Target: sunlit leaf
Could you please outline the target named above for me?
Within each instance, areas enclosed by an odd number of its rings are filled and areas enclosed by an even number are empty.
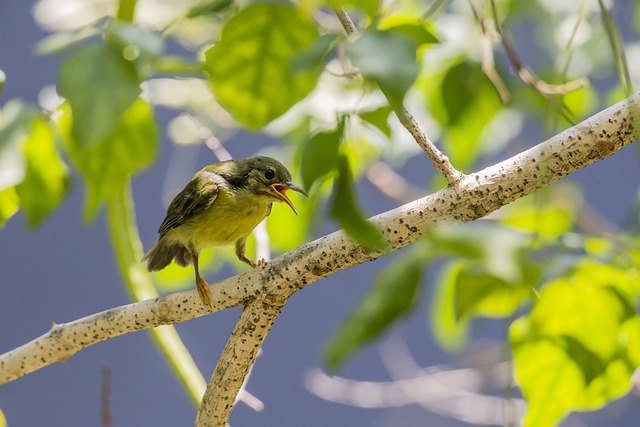
[[[360,118],[366,122],[372,125],[385,135],[387,138],[391,138],[391,129],[389,125],[388,120],[389,116],[392,111],[392,107],[385,105],[373,110],[359,113]]]
[[[20,204],[20,200],[15,190],[15,187],[11,187],[0,190],[0,228],[3,228],[7,220],[11,218],[18,211]]]
[[[369,29],[362,34],[355,42],[347,46],[347,52],[354,66],[366,77],[376,82],[384,93],[390,98],[390,102],[397,104],[402,102],[407,91],[413,84],[417,76],[419,69],[416,59],[416,43],[408,37],[389,31],[384,31]]]
[[[2,410],[0,410],[0,427],[7,427],[7,422]]]
[[[395,322],[410,312],[415,306],[419,298],[420,284],[424,266],[424,260],[417,251],[411,251],[394,259],[392,263],[378,274],[371,289],[352,311],[337,333],[327,345],[325,357],[326,364],[329,369],[336,370],[340,368],[348,357],[385,331]]]
[[[530,233],[535,233],[539,241],[553,243],[562,235],[573,229],[576,213],[576,207],[580,205],[580,196],[577,190],[567,185],[557,185],[547,191],[538,192],[520,199],[515,202],[504,207],[501,211],[500,222],[510,227]]]
[[[594,410],[614,399],[622,397],[631,389],[631,377],[640,363],[640,343],[631,341],[639,336],[640,318],[636,315],[630,300],[611,286],[611,282],[605,274],[595,275],[598,265],[588,265],[577,269],[574,275],[551,282],[543,288],[539,298],[530,315],[520,318],[511,325],[510,335],[515,361],[515,373],[521,389],[529,405],[522,425],[539,427],[554,426],[571,410]]]
[[[235,2],[232,0],[208,0],[195,5],[187,12],[186,17],[189,18],[195,18],[201,16],[213,15],[224,10],[231,6]]]
[[[59,125],[64,135],[67,148],[72,161],[84,176],[87,184],[87,195],[85,205],[85,219],[89,220],[93,218],[105,198],[122,188],[128,181],[131,175],[148,165],[153,159],[155,155],[157,138],[152,107],[146,102],[139,98],[129,109],[125,111],[113,133],[100,142],[87,146],[74,139],[67,131],[70,129],[72,118],[67,105],[64,109],[59,121]]]
[[[223,28],[220,41],[206,52],[206,64],[211,85],[216,96],[220,102],[238,121],[250,128],[260,128],[281,115],[308,94],[316,84],[319,69],[295,72],[292,62],[296,55],[306,50],[318,37],[317,29],[314,23],[298,9],[284,4],[261,3],[252,5],[244,9],[228,21]]]
[[[126,60],[123,56],[122,50],[113,44],[105,41],[94,43],[84,47],[68,58],[61,67],[59,82],[59,88],[62,95],[68,100],[74,118],[72,132],[73,138],[80,144],[88,146],[102,141],[110,135],[118,125],[123,114],[132,104],[140,93],[138,76],[133,62]]]
[[[322,131],[315,134],[305,142],[302,150],[301,163],[301,172],[303,184],[307,190],[311,190],[314,183],[336,169],[338,160],[340,143],[343,137],[344,127],[344,120],[341,120],[337,128],[331,131]]]
[[[387,245],[378,229],[363,216],[362,212],[355,199],[353,177],[346,157],[342,154],[338,159],[338,177],[335,182],[334,191],[334,199],[331,208],[331,215],[333,219],[337,221],[354,240],[360,244],[366,247],[378,250],[385,250]]]
[[[23,150],[26,161],[26,173],[23,181],[17,185],[16,190],[28,221],[31,226],[36,226],[61,203],[66,193],[68,185],[67,169],[55,147],[54,136],[49,124],[44,118],[38,118],[32,122],[30,134],[24,143]]]

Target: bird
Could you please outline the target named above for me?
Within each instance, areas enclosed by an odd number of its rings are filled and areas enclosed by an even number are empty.
[[[184,267],[194,265],[195,281],[200,300],[208,306],[212,306],[209,286],[199,273],[198,258],[200,251],[205,248],[235,244],[235,253],[238,259],[254,268],[265,263],[263,258],[256,263],[245,256],[245,248],[247,237],[258,224],[271,213],[273,202],[284,202],[298,215],[296,208],[285,192],[292,190],[308,197],[304,190],[292,183],[292,177],[287,168],[277,160],[267,156],[256,156],[243,159],[236,159],[223,161],[206,166],[195,174],[182,191],[177,194],[168,207],[166,215],[158,230],[159,238],[157,242],[142,258],[142,262],[146,262],[148,271],[160,271],[175,260],[177,264]]]

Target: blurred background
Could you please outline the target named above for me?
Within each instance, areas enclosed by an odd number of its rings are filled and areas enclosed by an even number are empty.
[[[469,345],[452,354],[437,344],[429,325],[433,288],[427,287],[415,311],[382,338],[351,358],[336,376],[328,376],[322,369],[324,347],[349,312],[371,286],[377,271],[391,261],[385,258],[332,275],[291,297],[267,338],[245,388],[265,405],[238,403],[229,419],[233,426],[437,426],[502,425],[522,414],[524,404],[516,392],[506,403],[501,397],[511,381],[504,345],[509,320],[478,318],[469,325]],[[0,236],[0,354],[46,333],[52,323],[62,323],[130,302],[114,259],[103,212],[91,223],[83,224],[83,183],[75,178],[65,203],[36,230],[30,229],[21,213],[8,221]],[[100,425],[105,369],[110,381],[110,405],[115,426],[176,426],[193,424],[196,409],[145,331],[126,335],[86,348],[61,364],[51,365],[0,387],[0,406],[10,426],[71,426]],[[34,45],[54,31],[84,24],[112,11],[112,1],[31,1],[5,0],[0,3],[0,68],[7,77],[0,104],[17,97],[37,105],[49,102],[60,64],[59,55],[34,55]],[[171,82],[159,79],[149,91],[154,93],[160,143],[156,162],[132,180],[139,234],[146,249],[154,243],[169,200],[198,169],[217,160],[218,148],[180,140],[184,118],[165,99],[171,99]],[[571,176],[570,180],[582,185],[582,196],[600,221],[618,229],[633,221],[640,178],[637,147],[633,145]],[[238,307],[175,326],[207,380],[238,317]],[[551,134],[523,115],[503,117],[502,135],[493,139],[496,144],[470,172],[505,158],[541,141]],[[562,423],[563,427],[600,426],[635,426],[640,416],[640,401],[636,391],[597,412],[573,414]],[[403,135],[390,155],[397,171],[419,195],[429,192],[432,172],[429,162]],[[217,135],[233,158],[262,153],[292,159],[281,139],[261,133],[231,132],[220,126]],[[629,65],[637,88],[640,76],[640,45],[634,25],[635,2],[614,2],[613,12],[629,45]],[[533,67],[544,62],[541,30],[523,18],[513,29],[514,40]],[[384,195],[371,179],[362,179],[358,184],[359,198],[367,213],[377,214],[400,204]],[[197,46],[207,29],[176,29],[177,39],[167,43],[167,52],[193,55],[189,48]],[[459,43],[454,29],[465,25],[458,14],[465,4],[454,7],[438,21],[439,29],[452,44]],[[598,106],[608,105],[598,96],[613,90],[615,77],[598,70],[590,77],[596,85],[590,99]],[[140,19],[161,20],[175,12],[164,2],[140,1]],[[206,277],[210,283],[245,269],[229,262],[210,265]],[[319,219],[309,238],[315,238],[337,229],[326,213],[326,205],[319,203]],[[283,205],[275,207],[283,221],[297,221]],[[232,249],[216,250],[214,258],[231,260]],[[551,14],[557,12],[549,1],[538,2]],[[425,129],[437,128],[432,119],[424,117]],[[191,102],[198,102],[199,87],[194,87]],[[429,136],[437,140],[439,129]]]

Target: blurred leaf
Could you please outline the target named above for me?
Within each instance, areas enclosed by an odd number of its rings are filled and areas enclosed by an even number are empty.
[[[311,45],[294,56],[291,62],[291,67],[294,73],[309,71],[315,71],[324,66],[325,58],[330,52],[333,49],[337,39],[337,36],[333,34],[325,34],[316,39]]]
[[[406,36],[397,34],[393,32],[368,29],[353,43],[348,45],[346,50],[354,66],[358,68],[362,75],[376,82],[380,88],[389,98],[392,104],[400,104],[403,100],[406,93],[413,84],[418,74],[419,68],[416,59],[416,51],[417,47],[414,41]]]
[[[210,74],[209,79],[215,94],[220,102],[236,119],[249,128],[260,128],[287,111],[310,92],[316,84],[319,69],[295,72],[292,66],[292,61],[298,53],[305,51],[319,37],[315,24],[297,9],[283,4],[262,3],[249,6],[230,19],[223,28],[220,41],[206,52],[206,66]]]
[[[23,181],[15,187],[30,226],[38,226],[44,218],[57,208],[62,201],[68,188],[67,169],[55,147],[54,136],[49,124],[44,118],[38,118],[32,122],[31,132],[23,146],[23,150],[26,161],[26,173]]]
[[[0,410],[0,427],[7,427],[7,422],[2,410]]]
[[[493,85],[482,71],[480,64],[463,61],[455,64],[442,75],[442,80],[432,79],[421,85],[423,91],[429,99],[433,116],[439,121],[443,128],[442,144],[452,163],[459,169],[464,169],[473,165],[485,148],[480,144],[482,135],[490,122],[503,107]]]
[[[594,111],[599,102],[599,96],[592,85],[588,85],[580,89],[566,93],[562,97],[562,101],[566,107],[567,110],[572,112],[577,118],[586,117]]]
[[[96,43],[99,37],[102,33],[100,29],[94,26],[86,26],[77,30],[69,31],[60,31],[52,34],[37,42],[34,47],[35,53],[39,55],[47,55],[59,53],[62,53],[76,46],[80,43],[91,38],[95,38]]]
[[[0,95],[2,94],[6,80],[6,74],[0,68]]]
[[[0,191],[0,228],[3,228],[7,220],[11,218],[18,210],[20,205],[20,201],[14,187],[8,187]]]
[[[344,132],[344,120],[340,120],[338,127],[334,130],[326,132],[322,131],[315,134],[305,142],[302,152],[301,161],[301,172],[304,188],[310,191],[314,183],[336,169],[339,153],[339,148]]]
[[[7,103],[1,111],[0,120],[0,190],[16,185],[22,181],[26,172],[26,164],[22,150],[22,146],[29,133],[32,120],[37,116],[37,112],[26,104],[20,101],[12,100]]]
[[[230,7],[235,2],[232,0],[212,0],[210,1],[205,1],[194,6],[187,12],[186,17],[191,18],[216,14],[221,11]]]
[[[107,23],[105,31],[110,40],[116,42],[125,53],[127,47],[135,47],[138,51],[140,56],[156,59],[164,52],[164,41],[161,35],[158,33],[150,31],[138,25],[126,22],[112,20]],[[130,54],[132,57],[137,55]],[[132,60],[136,58],[128,58]]]
[[[371,111],[362,112],[358,114],[362,120],[372,125],[383,133],[387,138],[391,138],[391,129],[388,123],[389,114],[393,111],[389,105],[385,105]]]
[[[356,8],[360,10],[366,14],[368,18],[372,20],[376,17],[380,4],[379,0],[327,0],[326,3],[330,6],[334,8],[344,7],[348,9],[352,8]]]
[[[330,370],[337,370],[342,366],[345,360],[364,345],[377,337],[403,316],[407,315],[415,306],[419,298],[420,285],[424,264],[424,258],[416,251],[407,251],[402,256],[394,258],[393,262],[378,274],[371,289],[351,312],[336,334],[327,345],[325,356],[325,363]]]
[[[531,267],[531,274],[525,276],[527,281],[510,283],[487,272],[486,267],[479,261],[452,261],[445,268],[437,281],[437,292],[433,299],[431,322],[434,334],[440,344],[450,351],[458,350],[467,342],[468,323],[477,316],[497,318],[510,316],[533,295],[531,290],[540,274]]]
[[[132,104],[140,92],[138,77],[134,64],[130,61],[125,60],[120,49],[108,42],[102,42],[88,45],[69,57],[62,66],[59,81],[59,87],[62,95],[68,100],[74,118],[72,132],[72,136],[79,144],[87,146],[98,143],[108,137],[118,125],[123,114]]]
[[[79,142],[69,135],[69,131],[72,124],[72,118],[67,105],[63,106],[59,123],[71,159],[85,178],[87,185],[87,197],[85,203],[85,220],[93,219],[104,199],[122,189],[129,180],[131,175],[148,165],[153,159],[155,155],[157,138],[152,108],[149,104],[141,99],[137,99],[129,109],[122,114],[120,121],[111,135],[99,142],[88,146]]]
[[[581,204],[579,191],[568,185],[557,185],[549,189],[522,198],[513,203],[506,206],[501,211],[500,222],[516,229],[531,233],[535,233],[538,239],[545,243],[554,243],[562,235],[573,230],[576,214],[576,207]]]
[[[334,189],[334,199],[331,208],[331,215],[333,219],[337,221],[354,240],[365,247],[381,251],[383,251],[387,248],[387,244],[384,240],[379,230],[363,216],[362,212],[355,199],[353,179],[347,158],[343,155],[338,156],[338,177],[335,182]]]
[[[390,15],[382,19],[378,25],[378,29],[405,36],[413,41],[418,49],[425,45],[437,44],[441,42],[440,38],[436,34],[435,29],[425,20],[418,19],[412,16],[396,15]]]
[[[543,288],[539,298],[530,315],[521,318],[512,324],[510,334],[514,355],[516,377],[529,406],[522,425],[539,427],[554,426],[572,410],[595,410],[610,401],[626,394],[632,388],[631,376],[640,363],[640,343],[637,339],[640,334],[640,318],[634,313],[632,301],[613,289],[606,274],[597,274],[598,268],[611,266],[588,265],[579,267],[573,275],[556,280]]]

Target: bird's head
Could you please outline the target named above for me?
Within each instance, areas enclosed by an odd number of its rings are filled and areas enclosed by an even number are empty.
[[[291,182],[291,175],[287,168],[280,162],[272,158],[264,156],[257,156],[237,161],[242,162],[240,168],[246,178],[244,185],[258,195],[270,197],[273,201],[284,202],[297,214],[296,208],[286,194],[288,190],[296,191],[308,197],[305,191]]]

